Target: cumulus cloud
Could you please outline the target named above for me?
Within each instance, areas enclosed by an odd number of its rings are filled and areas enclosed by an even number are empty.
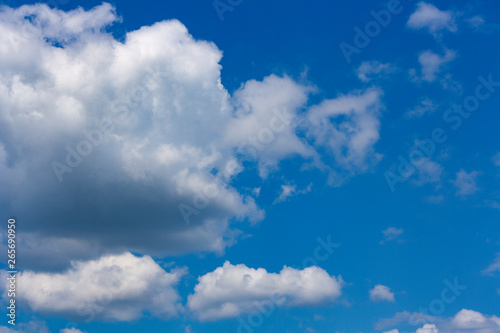
[[[100,253],[120,253],[125,250],[158,255],[167,255],[205,251],[221,253],[237,239],[239,232],[233,223],[237,221],[259,222],[266,216],[250,195],[241,193],[231,185],[234,178],[244,171],[242,159],[257,163],[261,177],[276,170],[283,159],[298,157],[333,175],[339,174],[344,178],[366,170],[380,158],[373,148],[379,137],[379,115],[381,91],[375,89],[353,92],[311,107],[307,104],[314,87],[296,82],[287,76],[268,76],[261,81],[249,80],[231,96],[221,83],[221,51],[212,43],[194,39],[178,20],[163,21],[127,33],[123,41],[116,40],[106,29],[120,20],[111,4],[102,4],[89,11],[78,9],[66,12],[38,4],[16,8],[2,7],[0,14],[0,119],[0,180],[4,185],[0,191],[0,204],[24,222],[24,233],[18,237],[22,244],[19,255],[27,267],[62,270],[71,258],[84,259],[97,258]],[[36,259],[56,252],[62,254],[44,268],[39,265],[49,262]],[[47,248],[50,239],[56,245]]]
[[[470,195],[476,193],[478,190],[476,182],[477,176],[480,174],[474,170],[468,173],[462,169],[456,173],[456,178],[453,182],[457,190],[457,195],[464,196]]]
[[[343,285],[342,277],[331,276],[321,268],[313,266],[299,270],[284,266],[280,273],[269,273],[264,268],[253,269],[241,264],[233,265],[226,261],[223,266],[198,278],[199,283],[195,286],[194,293],[189,296],[187,306],[195,314],[198,319],[203,321],[234,317],[244,313],[257,312],[261,309],[271,306],[311,306],[331,303],[341,295],[341,289]]]
[[[395,326],[410,319],[410,324],[414,324],[416,316],[422,317],[422,318],[426,324],[421,328],[417,329],[415,333],[495,333],[500,331],[500,318],[494,315],[490,316],[476,311],[465,309],[461,309],[454,317],[448,318],[444,318],[432,317],[421,314],[410,314],[406,312],[397,313],[393,318],[380,320],[375,326],[376,330],[381,330],[388,326]],[[430,322],[435,322],[435,324],[428,323]],[[388,332],[398,331],[393,329],[394,330]]]
[[[60,329],[60,333],[84,333],[84,332],[78,329],[74,328],[66,328],[61,330]]]
[[[439,333],[439,329],[437,328],[435,324],[426,324],[421,328],[417,329],[416,333]]]
[[[38,273],[30,271],[24,271],[18,274],[17,281],[19,292],[17,297],[20,302],[27,305],[35,312],[56,315],[75,320],[93,320],[98,319],[120,321],[130,321],[140,318],[145,312],[164,319],[178,316],[179,312],[182,308],[179,295],[175,288],[180,278],[184,274],[184,270],[164,271],[150,256],[137,257],[129,253],[119,255],[102,257],[97,260],[82,262],[74,262],[72,268],[62,273]],[[3,270],[2,278],[6,280],[6,274]]]
[[[447,30],[451,32],[457,32],[457,27],[455,21],[456,14],[451,11],[443,11],[434,6],[434,5],[423,2],[419,2],[417,5],[417,9],[411,15],[407,23],[407,26],[413,29],[427,29],[430,33],[435,34],[443,30]]]
[[[487,333],[492,333],[500,331],[500,319],[496,316],[487,316],[478,312],[470,310],[464,309],[457,313],[451,322],[451,327],[455,332],[466,333],[464,332]]]
[[[394,329],[389,331],[385,331],[382,333],[399,333],[399,330],[398,329]]]
[[[380,160],[382,156],[374,152],[374,147],[380,136],[379,131],[380,127],[379,112],[382,107],[381,99],[382,91],[373,88],[362,92],[358,92],[347,95],[342,95],[333,100],[328,100],[310,108],[308,116],[309,127],[306,135],[313,140],[314,144],[324,147],[333,154],[336,162],[351,173],[361,172]]]
[[[369,291],[370,298],[373,302],[377,302],[386,301],[393,302],[395,301],[394,294],[395,293],[391,292],[389,287],[379,284]]]

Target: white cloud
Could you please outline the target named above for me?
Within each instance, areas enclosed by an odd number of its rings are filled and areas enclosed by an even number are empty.
[[[457,188],[457,195],[464,196],[473,194],[477,192],[478,190],[476,182],[477,176],[480,174],[476,171],[471,171],[469,174],[462,169],[456,173],[456,178],[453,183]]]
[[[431,51],[427,50],[420,54],[418,60],[421,66],[421,73],[420,77],[417,77],[415,71],[410,71],[410,75],[414,77],[414,79],[421,80],[428,82],[434,82],[444,65],[456,58],[456,51],[450,50],[446,50],[442,56]],[[449,76],[445,76],[441,81],[443,86],[447,87],[450,83],[451,79]]]
[[[423,98],[417,106],[410,110],[406,112],[406,116],[410,118],[418,118],[423,116],[426,114],[430,114],[434,112],[437,108],[438,107],[433,101],[428,98]]]
[[[451,326],[455,331],[458,330],[463,333],[467,332],[482,333],[494,333],[500,331],[500,319],[496,316],[487,316],[475,311],[464,309],[457,313],[451,322]]]
[[[233,265],[226,261],[223,266],[198,278],[199,282],[195,287],[194,294],[189,296],[187,306],[195,314],[198,319],[203,321],[234,317],[244,313],[258,312],[262,307],[277,306],[314,306],[331,303],[340,296],[343,282],[341,277],[331,276],[321,268],[313,266],[299,270],[284,266],[280,273],[268,273],[264,268],[254,269],[241,264]]]
[[[90,320],[101,319],[119,321],[130,321],[139,318],[146,312],[158,317],[165,318],[176,317],[181,309],[180,298],[175,287],[183,273],[183,269],[167,273],[148,256],[137,257],[129,253],[125,253],[121,255],[102,257],[98,260],[83,262],[74,262],[72,268],[63,273],[37,273],[30,271],[20,272],[17,278],[19,293],[17,297],[19,301],[28,304],[33,311],[40,313],[52,314],[76,320]],[[6,274],[3,270],[2,279],[6,281]]]
[[[394,329],[389,331],[385,331],[382,333],[399,333],[399,330],[398,329]]]
[[[287,200],[288,198],[296,195],[303,194],[310,192],[312,188],[312,183],[310,183],[307,187],[301,190],[298,190],[296,185],[294,184],[285,184],[281,185],[281,192],[279,196],[274,202],[274,203],[283,202]]]
[[[435,324],[426,324],[421,328],[417,329],[416,333],[438,333],[439,331]]]
[[[382,231],[383,235],[384,235],[384,239],[380,241],[380,244],[393,240],[397,238],[404,233],[404,230],[401,228],[390,227]]]
[[[372,80],[377,77],[381,76],[384,74],[393,72],[395,69],[391,64],[387,63],[381,63],[377,61],[363,61],[356,71],[359,79],[364,82],[368,82]]]
[[[486,275],[491,275],[496,272],[500,272],[500,253],[497,253],[497,255],[495,261],[489,266],[484,270],[481,272]]]
[[[310,108],[308,116],[309,127],[307,131],[308,137],[312,139],[315,145],[324,147],[333,154],[336,163],[351,173],[354,173],[365,170],[370,166],[376,163],[381,159],[381,155],[374,153],[374,146],[379,139],[379,131],[380,127],[379,114],[382,104],[380,100],[382,92],[376,89],[370,89],[363,92],[357,92],[346,96],[342,95],[333,100],[328,100]]]
[[[412,13],[407,23],[407,26],[413,29],[427,29],[430,33],[435,34],[442,30],[447,30],[451,32],[457,32],[457,27],[455,21],[455,13],[448,11],[444,11],[440,10],[433,5],[424,2],[420,2],[417,4],[417,8],[414,13]]]
[[[442,174],[444,169],[440,164],[436,162],[431,160],[430,158],[424,157],[416,163],[417,179],[413,182],[417,185],[421,186],[425,184],[432,183],[440,183]]]
[[[0,93],[0,183],[0,204],[8,211],[19,212],[18,218],[25,221],[25,230],[18,240],[25,244],[37,239],[32,246],[23,246],[26,267],[47,264],[36,258],[61,253],[46,269],[61,269],[73,257],[80,259],[96,258],[98,253],[116,253],[126,250],[157,255],[168,255],[195,252],[221,252],[236,241],[239,232],[231,221],[241,220],[253,223],[262,220],[265,214],[256,204],[252,196],[241,193],[230,184],[242,168],[241,154],[257,163],[262,178],[276,169],[282,160],[299,156],[304,162],[345,178],[366,170],[380,158],[373,148],[379,138],[381,91],[372,89],[353,93],[309,107],[309,95],[315,91],[311,86],[300,84],[288,77],[268,76],[261,81],[249,80],[231,96],[221,83],[221,51],[212,43],[194,39],[183,24],[176,20],[164,21],[127,33],[122,43],[105,31],[107,26],[119,20],[112,5],[104,4],[86,12],[82,9],[66,12],[39,4],[0,11]],[[188,218],[181,213],[178,205],[189,205]],[[58,169],[60,183],[53,170],[55,165]],[[321,158],[318,151],[327,152]],[[31,182],[34,174],[38,183]]]
[[[370,298],[373,302],[377,302],[386,301],[393,302],[395,301],[394,294],[395,293],[391,292],[389,287],[379,284],[369,291],[370,297]]]
[[[33,320],[35,321],[24,322],[20,322],[22,323],[17,322],[14,329],[3,326],[0,326],[0,333],[50,333],[49,329],[48,328],[44,322],[37,321]]]
[[[84,332],[78,329],[74,328],[64,328],[66,329],[62,329],[61,328],[60,333],[84,333]]]

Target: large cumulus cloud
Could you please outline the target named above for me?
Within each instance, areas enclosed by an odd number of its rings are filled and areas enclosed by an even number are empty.
[[[221,252],[238,237],[236,221],[259,222],[265,215],[250,196],[231,186],[231,180],[243,171],[242,158],[257,163],[262,177],[276,170],[281,160],[297,156],[333,174],[342,173],[349,175],[364,170],[379,158],[373,147],[378,140],[380,99],[381,92],[376,89],[358,92],[327,101],[309,110],[308,98],[315,88],[284,76],[270,76],[261,81],[250,80],[231,96],[221,84],[221,51],[212,43],[194,39],[183,24],[175,20],[164,21],[127,33],[123,42],[116,40],[108,29],[120,21],[112,5],[104,4],[89,11],[78,9],[66,12],[38,4],[16,8],[3,7],[0,13],[0,180],[0,205],[7,213],[16,215],[23,224],[21,256],[27,266],[54,269],[69,263],[69,258],[86,259],[108,252],[129,251],[163,255],[205,251]],[[51,261],[36,259],[54,252],[60,253]],[[319,150],[331,156],[326,159],[320,155]]]

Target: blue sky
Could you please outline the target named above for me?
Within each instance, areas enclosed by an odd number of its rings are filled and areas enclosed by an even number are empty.
[[[198,332],[481,333],[500,332],[500,191],[500,155],[499,140],[500,72],[499,67],[500,5],[494,1],[308,1],[154,1],[103,3],[96,1],[54,0],[46,5],[34,2],[4,1],[0,14],[0,194],[2,263],[7,263],[7,218],[17,218],[17,326],[6,323],[7,288],[2,286],[0,333]],[[2,264],[1,279],[6,280],[6,264]]]

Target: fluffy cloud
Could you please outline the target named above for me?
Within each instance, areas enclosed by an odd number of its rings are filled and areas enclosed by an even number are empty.
[[[433,52],[429,50],[420,53],[418,60],[421,66],[421,76],[417,77],[414,70],[410,71],[410,75],[416,79],[428,82],[432,82],[436,79],[438,74],[441,70],[444,65],[456,58],[456,52],[452,50],[446,50],[444,55],[440,55]],[[446,78],[441,80],[444,86],[450,79],[448,75]]]
[[[378,140],[380,127],[379,112],[382,107],[380,99],[382,92],[376,89],[370,89],[363,92],[358,92],[343,96],[333,100],[328,100],[310,108],[307,121],[310,125],[307,130],[307,136],[313,140],[314,144],[323,147],[332,153],[337,163],[352,174],[366,169],[380,160],[382,156],[374,152],[374,146]],[[338,122],[338,118],[346,120]]]
[[[467,332],[484,333],[492,333],[500,331],[500,319],[496,316],[487,316],[475,311],[464,309],[457,313],[451,322],[451,326],[454,332],[458,332],[463,333]]]
[[[463,309],[457,313],[454,317],[448,318],[444,318],[432,317],[417,313],[411,314],[407,312],[402,312],[398,313],[392,318],[380,320],[375,327],[377,330],[381,330],[389,326],[395,326],[408,320],[410,324],[415,324],[415,318],[420,317],[426,322],[436,322],[436,324],[427,323],[421,328],[417,329],[415,333],[495,333],[500,331],[500,318],[494,315],[492,316],[485,315],[479,312],[471,310]],[[388,332],[398,331],[396,328]]]
[[[462,169],[456,173],[456,178],[453,182],[457,189],[457,195],[464,196],[470,195],[476,193],[478,189],[477,187],[476,180],[479,173],[476,171],[472,171],[468,173]]]
[[[85,333],[79,330],[80,329],[72,328],[65,328],[60,331],[60,333]]]
[[[235,317],[243,313],[251,313],[270,306],[310,306],[333,302],[340,296],[343,283],[342,278],[331,276],[324,270],[314,266],[298,270],[285,266],[280,273],[268,273],[264,268],[254,269],[241,264],[233,265],[226,261],[223,266],[198,278],[199,282],[195,287],[194,293],[188,297],[188,308],[201,320],[215,320],[223,318]]]
[[[212,43],[194,39],[183,24],[176,20],[164,21],[127,33],[122,43],[105,30],[119,20],[112,5],[102,4],[89,11],[78,9],[66,12],[38,4],[12,9],[4,6],[0,13],[0,124],[0,180],[4,185],[0,190],[0,205],[24,222],[24,232],[19,237],[20,251],[25,267],[62,270],[69,265],[69,258],[84,260],[98,257],[100,253],[120,253],[125,250],[156,255],[174,255],[192,252],[222,252],[237,240],[239,233],[235,226],[238,221],[259,222],[266,216],[250,194],[241,193],[230,184],[243,171],[243,159],[257,164],[262,177],[277,169],[281,160],[297,157],[333,174],[340,173],[344,178],[366,170],[378,156],[373,149],[379,135],[380,90],[370,90],[351,93],[309,108],[308,100],[315,87],[298,83],[288,77],[268,76],[261,81],[249,80],[231,96],[221,84],[221,51]],[[36,259],[56,253],[60,253],[50,263]]]
[[[129,253],[115,256],[106,256],[94,261],[82,262],[74,262],[72,268],[63,273],[36,273],[28,270],[18,274],[17,281],[19,292],[17,297],[20,302],[27,305],[34,311],[40,313],[53,314],[76,320],[90,320],[99,319],[121,321],[128,321],[137,319],[147,312],[157,317],[168,318],[177,316],[181,308],[180,299],[175,287],[183,273],[183,269],[167,273],[148,256],[137,257]],[[5,281],[5,271],[1,277]]]
[[[399,333],[399,330],[397,329],[393,329],[393,330],[382,332],[385,333]]]
[[[424,2],[420,2],[417,4],[417,8],[414,13],[412,13],[407,23],[407,26],[413,29],[426,29],[433,34],[435,34],[442,30],[447,30],[451,32],[457,32],[457,27],[455,21],[455,14],[450,11],[444,11],[440,10],[433,5]]]
[[[438,333],[439,331],[435,324],[426,324],[421,328],[417,329],[416,333]]]
[[[373,302],[377,302],[386,301],[393,302],[395,301],[394,297],[394,293],[390,291],[390,288],[386,286],[378,284],[373,289],[369,291],[370,298]]]

